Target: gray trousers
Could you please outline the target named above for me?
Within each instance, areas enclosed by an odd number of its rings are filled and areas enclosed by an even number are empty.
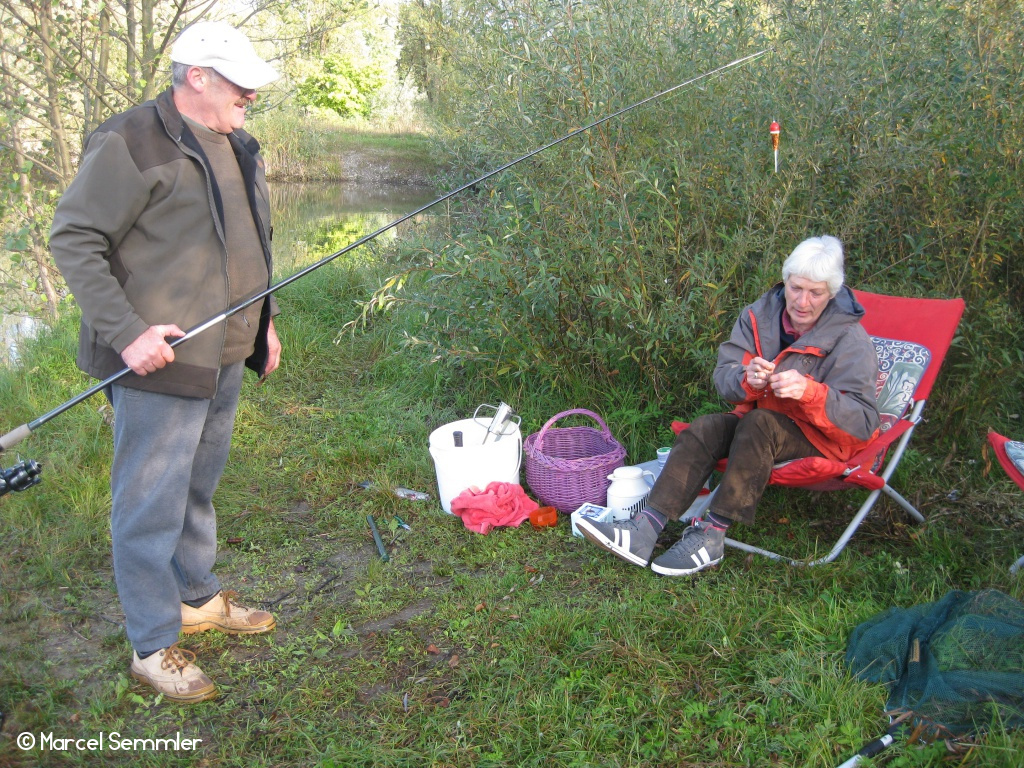
[[[789,417],[766,409],[755,409],[741,418],[731,414],[714,414],[699,417],[678,435],[664,467],[647,500],[647,507],[677,521],[696,499],[720,459],[728,458],[727,467],[708,510],[716,515],[748,524],[753,524],[756,507],[769,481],[773,464],[800,458],[822,455]]]
[[[218,592],[220,585],[212,570],[217,554],[216,519],[212,500],[227,460],[245,363],[222,367],[214,400],[159,394],[112,384],[111,399],[114,410],[114,455],[111,471],[112,508],[111,525],[115,582],[125,618],[128,638],[136,652],[146,653],[170,646],[178,640],[181,626],[181,601],[200,599]]]

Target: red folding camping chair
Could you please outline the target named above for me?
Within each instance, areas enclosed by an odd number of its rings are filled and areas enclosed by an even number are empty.
[[[990,444],[993,448],[999,463],[1014,482],[1024,490],[1024,442],[1013,441],[989,429],[987,437]],[[1024,563],[1024,554],[1010,568],[1011,574],[1016,573]]]
[[[889,483],[917,425],[965,308],[963,299],[925,299],[896,297],[853,290],[854,294],[866,311],[862,324],[874,342],[879,360],[879,373],[876,388],[877,403],[881,418],[880,435],[846,463],[820,457],[810,457],[780,464],[773,469],[769,484],[823,491],[860,488],[870,493],[827,556],[810,560],[795,560],[771,551],[726,538],[725,543],[729,546],[775,559],[785,559],[794,565],[816,565],[833,561],[842,551],[882,494],[892,499],[918,522],[925,522],[922,514]],[[704,514],[714,491],[698,500],[684,517],[690,518]],[[689,424],[673,421],[672,428],[677,434]],[[723,471],[726,463],[723,459],[716,468]]]

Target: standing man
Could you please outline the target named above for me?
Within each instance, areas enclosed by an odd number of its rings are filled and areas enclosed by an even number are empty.
[[[216,697],[216,687],[194,662],[194,654],[178,647],[179,634],[213,630],[234,634],[270,632],[277,623],[270,613],[237,605],[212,572],[217,550],[216,521],[212,500],[227,459],[244,367],[253,368],[262,378],[277,368],[282,350],[272,320],[278,308],[266,298],[172,350],[167,340],[268,288],[272,274],[269,196],[258,142],[242,130],[248,108],[255,102],[257,89],[280,77],[257,53],[245,35],[224,22],[198,22],[184,30],[172,47],[172,87],[152,100],[109,119],[85,140],[78,174],[58,204],[51,233],[51,252],[83,312],[77,365],[100,380],[128,367],[132,370],[107,392],[115,413],[111,527],[115,580],[134,654],[129,672],[171,700],[190,703]]]

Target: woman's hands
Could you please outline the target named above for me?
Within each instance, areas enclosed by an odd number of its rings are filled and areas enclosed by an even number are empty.
[[[761,357],[755,357],[746,365],[746,375],[747,381],[750,387],[759,391],[764,389],[768,385],[770,376],[775,368],[775,364]]]
[[[755,357],[746,365],[746,376],[749,386],[756,391],[761,391],[769,386],[776,397],[799,400],[803,395],[807,387],[808,381],[806,377],[794,370],[788,370],[775,373],[775,364],[760,357]]]

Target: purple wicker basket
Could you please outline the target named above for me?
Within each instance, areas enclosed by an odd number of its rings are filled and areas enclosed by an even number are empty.
[[[554,415],[539,431],[528,436],[523,443],[527,483],[542,505],[555,507],[561,512],[569,514],[585,502],[605,506],[609,484],[608,475],[624,464],[625,448],[614,438],[603,420],[597,414],[585,409],[573,409]],[[600,429],[584,426],[553,428],[553,424],[561,418],[576,414],[590,416],[600,425]]]

